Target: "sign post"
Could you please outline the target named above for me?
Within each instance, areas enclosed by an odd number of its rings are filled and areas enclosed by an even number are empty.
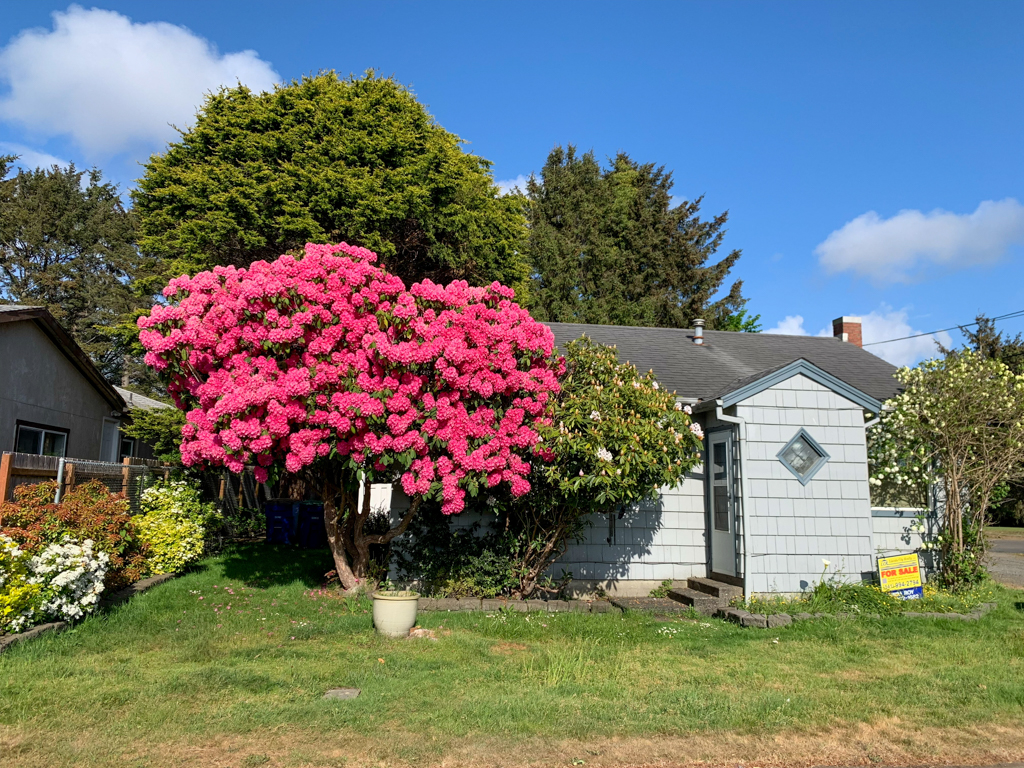
[[[883,591],[901,599],[919,599],[923,597],[923,590],[919,559],[916,553],[876,559],[882,592]]]

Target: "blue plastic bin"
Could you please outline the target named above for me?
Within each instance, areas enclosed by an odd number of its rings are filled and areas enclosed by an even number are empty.
[[[264,509],[266,520],[266,542],[271,543],[290,544],[295,541],[297,529],[297,521],[298,503],[288,499],[274,499],[265,502]]]
[[[305,501],[298,504],[298,517],[296,542],[301,547],[309,549],[322,549],[328,547],[328,541],[326,533],[324,518],[324,506],[322,502]]]

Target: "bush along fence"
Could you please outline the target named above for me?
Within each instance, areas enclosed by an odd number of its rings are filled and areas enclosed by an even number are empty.
[[[149,577],[178,572],[203,556],[209,537],[221,528],[222,520],[213,503],[204,502],[195,483],[160,478],[136,494],[137,514],[132,514],[130,499],[122,492],[113,493],[98,479],[75,485],[61,495],[64,486],[53,479],[34,484],[19,484],[14,490],[14,500],[0,502],[0,635],[19,632],[44,622],[73,622],[94,611],[111,592],[126,589]]]
[[[57,504],[62,497],[79,485],[91,481],[98,481],[111,493],[123,493],[128,501],[131,513],[138,514],[141,510],[140,501],[142,492],[159,480],[168,480],[177,467],[153,460],[133,458],[125,458],[122,463],[117,463],[10,452],[4,452],[0,457],[0,503],[14,499],[14,490],[21,485],[35,484],[49,480],[57,482],[54,500]]]

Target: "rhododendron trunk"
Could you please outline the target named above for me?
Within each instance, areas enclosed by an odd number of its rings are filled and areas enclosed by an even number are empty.
[[[497,283],[477,288],[459,280],[443,287],[426,280],[407,289],[400,279],[375,265],[376,255],[362,248],[308,244],[302,257],[282,256],[273,263],[255,262],[247,269],[224,267],[172,280],[163,293],[170,301],[139,320],[140,341],[147,350],[146,361],[161,373],[176,404],[187,413],[180,452],[187,466],[222,466],[239,473],[252,464],[259,483],[286,473],[303,476],[322,495],[338,571],[346,587],[353,588],[365,577],[370,545],[387,543],[405,529],[424,498],[437,499],[446,515],[463,511],[467,495],[504,486],[514,498],[529,493],[531,461],[551,459],[538,431],[550,423],[550,394],[558,392],[562,360],[553,356],[554,335],[513,301],[513,291]],[[413,502],[404,522],[388,533],[368,536],[362,532],[368,512],[355,509],[359,477],[363,483],[397,483]]]
[[[410,500],[410,506],[398,525],[383,534],[366,534],[364,527],[371,514],[370,482],[366,481],[363,486],[363,502],[361,508],[356,504],[357,496],[329,482],[322,482],[319,493],[324,500],[324,518],[327,535],[339,580],[346,590],[356,591],[375,586],[367,582],[371,560],[370,546],[375,545],[386,545],[406,531],[422,504],[423,496],[419,495]]]

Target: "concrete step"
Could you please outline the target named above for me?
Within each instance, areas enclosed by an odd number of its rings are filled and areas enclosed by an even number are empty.
[[[680,589],[673,589],[668,592],[668,598],[692,607],[699,613],[709,616],[713,615],[716,611],[727,606],[728,601],[708,594],[702,591],[685,588]]]
[[[725,583],[713,579],[701,577],[690,577],[687,581],[687,585],[689,589],[699,591],[718,598],[723,599],[727,602],[734,598],[743,596],[743,588]]]

